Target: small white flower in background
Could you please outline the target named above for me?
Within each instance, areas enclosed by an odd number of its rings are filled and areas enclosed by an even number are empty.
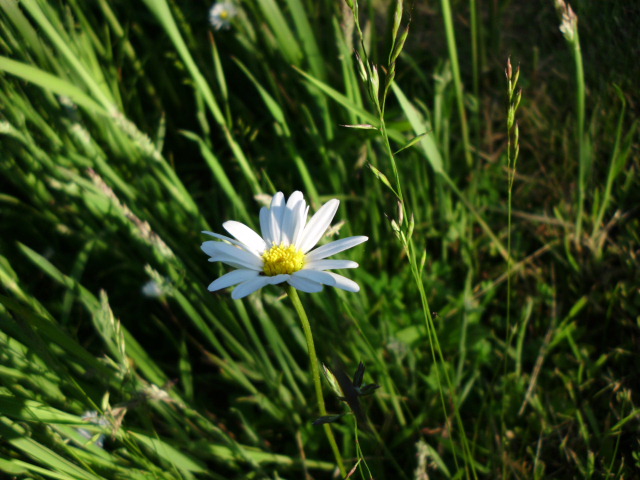
[[[91,423],[95,425],[104,426],[109,425],[109,422],[104,416],[100,415],[95,411],[88,411],[83,414],[82,419]],[[76,431],[84,437],[90,440],[93,438],[94,434],[86,429],[80,428]],[[97,437],[95,444],[99,447],[103,448],[104,445],[105,435],[101,434]]]
[[[349,260],[326,260],[327,257],[351,248],[368,240],[366,236],[347,237],[313,249],[330,225],[337,211],[340,202],[336,199],[328,200],[307,223],[308,207],[301,192],[296,191],[285,201],[284,195],[280,192],[273,196],[270,207],[262,207],[259,218],[262,237],[241,222],[227,221],[222,225],[235,239],[211,232],[202,232],[225,241],[206,241],[200,248],[211,257],[210,262],[219,261],[236,268],[209,284],[208,291],[215,291],[236,285],[231,298],[240,299],[267,285],[274,285],[286,282],[298,290],[310,293],[320,292],[327,285],[353,292],[359,292],[359,285],[346,277],[325,270],[359,267],[357,263]]]
[[[158,298],[163,295],[163,291],[158,283],[154,280],[148,280],[143,286],[141,290],[144,296],[151,298]]]
[[[149,277],[149,279],[141,288],[141,292],[145,297],[154,299],[158,298],[162,299],[166,296],[172,296],[174,287],[170,278],[162,275],[150,265],[145,265],[145,271]]]
[[[216,2],[211,8],[209,12],[209,20],[212,26],[215,30],[228,29],[230,26],[230,20],[237,15],[237,10],[233,3],[229,1],[224,1],[220,2]]]

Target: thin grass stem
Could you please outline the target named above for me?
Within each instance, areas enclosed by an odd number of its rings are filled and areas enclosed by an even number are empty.
[[[444,23],[454,83],[456,94],[456,101],[461,124],[461,129],[464,152],[468,168],[472,167],[473,162],[469,135],[469,131],[464,104],[464,95],[461,77],[454,30],[451,8],[449,0],[442,0],[441,3]]]
[[[406,236],[401,230],[399,236],[405,249],[413,277],[420,295],[423,314],[433,361],[436,365],[439,359],[441,366],[446,364],[442,350],[439,343],[428,300],[422,279],[422,275],[415,256],[415,246],[410,235]],[[468,479],[470,478],[469,465],[474,478],[477,478],[471,451],[458,407],[456,394],[446,367],[443,370],[446,383],[454,408],[454,415],[459,428],[466,462],[465,472]],[[393,152],[387,132],[383,114],[380,110],[380,129],[390,161],[396,183],[395,189],[404,218],[408,218],[405,205],[402,196],[401,182]],[[447,412],[446,403],[438,369],[435,369],[440,389],[440,397],[444,414],[451,430],[450,421]],[[453,452],[455,465],[458,469],[457,456],[454,448]]]

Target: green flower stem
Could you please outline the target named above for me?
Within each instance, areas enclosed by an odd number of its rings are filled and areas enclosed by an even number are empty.
[[[318,407],[321,417],[327,414],[324,402],[319,368],[311,327],[308,318],[295,288],[288,286],[287,291],[289,297],[301,321],[306,339],[311,365],[312,375],[316,393]],[[334,436],[330,424],[324,424],[323,426],[335,458],[343,478],[346,474],[346,472],[343,461]]]

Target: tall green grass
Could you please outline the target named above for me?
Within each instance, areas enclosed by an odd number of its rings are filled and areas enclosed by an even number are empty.
[[[311,423],[319,417],[303,328],[280,287],[269,287],[238,302],[225,292],[209,293],[205,287],[226,270],[200,252],[201,230],[221,231],[222,222],[233,218],[257,229],[259,209],[275,191],[303,190],[314,211],[330,197],[342,200],[332,236],[367,235],[371,240],[349,257],[361,264],[351,275],[362,287],[358,294],[332,290],[300,296],[313,331],[318,360],[351,376],[361,361],[366,365],[364,383],[381,387],[361,402],[372,427],[359,429],[352,414],[332,424],[347,476],[354,478],[631,478],[639,464],[637,386],[638,280],[638,142],[634,92],[626,81],[615,85],[603,72],[601,86],[587,84],[600,67],[577,47],[565,52],[554,5],[533,8],[508,2],[442,2],[431,10],[421,4],[252,0],[241,3],[229,30],[212,31],[207,22],[208,3],[157,1],[126,2],[0,1],[0,280],[0,471],[9,478],[111,479],[190,478],[335,478],[339,470],[323,429]],[[595,19],[575,5],[583,50],[611,40],[593,29],[594,22],[619,22],[614,9]],[[508,54],[520,68],[505,99],[503,70]],[[324,394],[328,415],[349,413],[325,383]]]

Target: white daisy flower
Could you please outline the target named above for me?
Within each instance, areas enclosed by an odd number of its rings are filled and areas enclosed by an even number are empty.
[[[230,22],[231,18],[235,17],[237,13],[237,10],[233,3],[229,1],[222,1],[214,4],[209,11],[209,21],[215,30],[228,29],[230,26]]]
[[[209,284],[208,291],[215,291],[236,285],[231,298],[240,299],[267,285],[274,285],[286,282],[298,290],[310,293],[320,292],[324,284],[352,292],[359,292],[359,285],[350,279],[326,270],[359,267],[356,262],[348,260],[326,260],[327,257],[351,248],[368,240],[367,236],[357,236],[341,239],[313,249],[330,225],[337,211],[340,202],[336,199],[328,200],[307,223],[308,207],[301,192],[295,191],[286,201],[281,191],[272,197],[270,208],[263,207],[260,212],[261,236],[245,225],[236,221],[226,221],[223,226],[234,238],[210,232],[203,232],[226,242],[212,241],[203,242],[201,249],[210,256],[210,262],[219,261],[236,268]]]

